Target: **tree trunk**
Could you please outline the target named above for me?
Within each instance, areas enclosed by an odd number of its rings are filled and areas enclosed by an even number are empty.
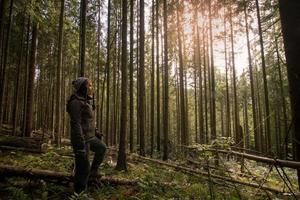
[[[233,85],[234,105],[234,128],[235,126],[234,135],[235,141],[236,143],[240,143],[241,139],[242,139],[239,132],[240,121],[239,118],[239,112],[237,96],[237,87],[236,78],[235,59],[234,41],[233,34],[233,28],[232,13],[232,9],[230,6],[230,25],[231,51],[232,64],[233,78],[232,76],[233,81]]]
[[[208,86],[207,82],[208,82],[207,72],[209,68],[208,69],[207,54],[207,43],[206,41],[204,29],[203,30],[203,62],[204,70],[203,68],[204,78],[204,104],[205,122],[205,128],[204,139],[204,143],[207,144],[208,142],[208,90]]]
[[[101,2],[102,1],[98,0],[98,12],[97,37],[97,89],[96,93],[97,97],[97,108],[96,116],[97,114],[96,121],[96,127],[102,132],[101,128],[100,130],[101,124],[100,126],[101,120],[100,121],[101,106],[103,105],[99,105],[103,102],[100,99],[100,91],[101,91],[100,84],[100,73],[101,67],[100,60],[101,42],[101,6]],[[101,93],[101,97],[103,96],[103,92],[101,92]]]
[[[228,81],[229,73],[228,73],[230,70],[228,65],[227,48],[227,27],[226,11],[224,11],[224,46],[225,64],[225,76],[226,94],[226,135],[227,137],[231,137],[231,119],[230,102],[229,89],[229,85]]]
[[[81,0],[80,17],[80,76],[82,76],[83,78],[85,72],[84,67],[85,69],[85,60],[86,42],[86,13],[87,5],[88,1],[86,0]]]
[[[55,140],[56,144],[60,149],[61,139],[61,119],[62,121],[61,114],[62,116],[61,107],[61,87],[62,61],[62,57],[63,52],[62,50],[63,42],[63,38],[64,18],[64,0],[61,1],[61,6],[59,24],[59,28],[58,47],[58,51],[56,75],[56,124],[56,129]]]
[[[138,107],[139,123],[140,143],[140,152],[139,150],[140,155],[144,156],[145,154],[145,76],[144,71],[145,65],[144,67],[145,58],[145,54],[144,45],[145,39],[144,18],[144,0],[140,0],[140,36],[139,38],[140,44],[139,48],[140,52],[140,61],[138,81],[139,81],[139,96]]]
[[[34,180],[39,178],[45,180],[55,180],[57,184],[58,183],[70,182],[74,181],[74,177],[71,173],[46,170],[38,169],[33,168],[31,169],[13,166],[4,165],[0,165],[0,173],[2,177],[21,177],[30,178],[34,179]],[[97,177],[100,181],[101,183],[109,185],[136,185],[138,181],[132,180],[122,179],[110,177],[99,177],[101,176]]]
[[[151,103],[150,110],[151,108],[150,115],[150,125],[151,143],[151,150],[150,154],[152,157],[154,150],[154,125],[155,107],[154,103],[155,99],[155,84],[154,86],[155,78],[155,26],[154,28],[155,22],[155,9],[154,0],[152,0],[152,29],[152,33],[151,37],[152,41],[152,52],[151,57],[152,61],[151,62],[152,66],[151,71]]]
[[[194,55],[194,61],[195,59],[194,66],[194,102],[195,108],[194,112],[195,118],[194,124],[195,128],[194,127],[195,131],[195,143],[199,143],[198,134],[198,101],[197,84],[197,72],[196,68],[197,66],[196,59],[196,55]]]
[[[26,26],[26,18],[25,9],[23,18],[24,16],[22,27],[21,36],[20,53],[17,68],[17,73],[16,75],[17,77],[15,90],[14,99],[13,116],[12,115],[13,121],[13,130],[12,135],[16,136],[16,131],[17,127],[18,119],[19,118],[17,114],[19,102],[19,96],[20,90],[19,85],[21,73],[20,74],[21,68],[21,64],[23,60],[23,56],[24,38],[24,34]]]
[[[122,38],[118,37],[118,34],[119,31],[115,33],[115,37],[116,39],[114,43],[114,51],[112,57],[113,62],[112,77],[112,100],[111,105],[110,120],[110,146],[114,146],[114,137],[116,129],[116,115],[115,117],[116,109],[116,95],[117,85],[116,81],[117,71],[117,65],[119,64],[116,64],[118,59],[118,53],[120,48],[119,44],[116,43],[120,43],[118,41]],[[119,25],[116,25],[118,28],[119,30]]]
[[[129,91],[130,93],[130,101],[129,105],[130,109],[129,130],[129,136],[130,152],[133,153],[134,147],[134,133],[133,135],[134,127],[134,96],[133,91],[134,85],[133,72],[134,74],[133,63],[133,55],[134,37],[134,30],[133,26],[134,22],[133,18],[134,14],[134,1],[132,0],[130,0],[130,58],[129,65],[130,73],[129,71],[130,81]]]
[[[198,65],[199,86],[199,124],[199,139],[201,144],[204,144],[205,142],[204,131],[204,127],[203,104],[203,88],[202,81],[203,83],[202,70],[201,53],[200,40],[200,36],[198,24],[197,25],[197,46],[197,51],[198,57],[197,61]],[[196,20],[198,18],[197,16]],[[203,43],[205,42],[203,41],[202,41]],[[197,10],[196,12],[198,13]],[[204,53],[203,51],[202,53]],[[203,55],[202,57],[204,57]]]
[[[216,97],[215,86],[215,79],[214,60],[214,54],[213,43],[213,39],[212,20],[212,13],[211,15],[212,0],[209,0],[209,28],[210,34],[209,32],[210,38],[210,62],[211,69],[210,67],[211,75],[211,116],[211,138],[212,140],[216,139],[216,108],[215,101]]]
[[[248,105],[247,98],[248,100],[247,96],[245,96],[244,103],[244,128],[245,138],[244,136],[245,140],[245,148],[248,149],[250,148],[250,136],[249,132],[248,119]]]
[[[156,0],[156,14],[155,18],[156,22],[156,88],[157,86],[156,90],[157,94],[156,99],[157,103],[156,108],[157,132],[156,143],[157,141],[157,151],[160,152],[160,135],[161,129],[160,116],[160,78],[160,70],[159,53],[160,53],[159,48],[159,0]]]
[[[10,1],[9,13],[9,17],[7,26],[6,39],[4,43],[4,49],[2,53],[3,59],[3,65],[1,69],[1,75],[0,79],[1,83],[0,90],[0,132],[2,128],[3,116],[3,112],[4,106],[3,108],[4,103],[3,101],[4,95],[5,91],[4,93],[5,88],[4,88],[6,77],[7,59],[8,59],[9,49],[10,40],[11,28],[13,18],[12,14],[13,8],[13,0]],[[3,19],[4,21],[4,15],[2,20],[1,18],[1,24]],[[2,61],[0,58],[0,63],[2,63]],[[4,2],[4,4],[3,7],[5,4]],[[3,9],[5,9],[4,7]],[[1,45],[0,47],[1,49]],[[0,35],[1,36],[1,33]],[[0,39],[1,41],[1,38]]]
[[[254,88],[253,69],[252,60],[250,43],[249,34],[248,19],[246,2],[243,3],[245,3],[244,7],[245,23],[246,30],[247,44],[248,53],[249,71],[250,82],[251,92],[252,112],[253,118],[253,129],[254,135],[255,149],[258,150],[259,150],[259,146],[260,144],[258,130],[256,106],[255,95]]]
[[[299,114],[300,106],[300,89],[299,85],[300,69],[299,65],[300,51],[300,40],[299,36],[300,32],[299,28],[294,28],[300,26],[300,1],[296,0],[285,1],[283,0],[279,0],[279,6],[281,19],[283,38],[284,40],[285,52],[287,63],[288,78],[290,91],[291,107],[292,116],[294,127],[294,131],[295,141],[300,141],[300,112]],[[296,161],[300,161],[300,144],[295,142],[296,152],[296,156],[295,154]],[[300,167],[297,168],[298,178],[298,183],[300,187]]]
[[[118,170],[127,170],[126,155],[126,143],[127,121],[127,0],[123,0],[122,3],[122,44],[121,71],[122,75],[121,92],[121,112],[120,119],[121,117],[120,128],[120,136],[119,147],[117,163],[116,168]]]
[[[187,145],[187,132],[186,113],[185,100],[184,81],[183,63],[182,46],[181,33],[182,29],[181,28],[181,24],[179,21],[179,8],[177,8],[177,15],[176,13],[177,19],[177,26],[178,46],[179,67],[179,75],[180,99],[180,105],[181,121],[180,119],[181,127],[181,145]],[[178,4],[180,3],[178,0]]]
[[[255,0],[256,6],[257,17],[258,23],[259,36],[260,42],[260,46],[262,66],[263,77],[264,93],[264,101],[265,109],[266,117],[265,115],[266,127],[266,141],[267,145],[266,147],[267,153],[270,153],[271,149],[271,142],[270,123],[270,118],[269,103],[268,90],[266,68],[265,58],[264,51],[264,46],[262,29],[260,13],[260,9],[258,0]]]
[[[28,17],[27,25],[26,44],[26,48],[25,52],[26,52],[25,60],[25,64],[24,71],[25,69],[24,78],[24,84],[23,91],[24,89],[23,98],[23,109],[22,126],[22,136],[25,136],[26,122],[27,115],[26,117],[27,96],[28,90],[27,92],[28,86],[28,82],[29,64],[28,60],[29,54],[29,46],[30,28],[30,14]]]
[[[168,87],[169,79],[168,59],[168,20],[167,15],[168,17],[167,4],[167,0],[163,0],[163,18],[164,38],[164,87],[164,99],[163,104],[164,102],[163,109],[163,129],[164,139],[164,143],[163,160],[167,160],[168,158],[168,145],[169,137],[168,139],[169,125],[169,85]]]
[[[35,22],[33,22],[32,35],[31,50],[29,64],[29,72],[27,93],[26,118],[25,136],[29,137],[31,136],[32,128],[33,107],[34,84],[35,72],[35,66],[37,53],[38,35],[38,24]]]
[[[108,135],[110,130],[109,129],[109,116],[110,110],[109,112],[110,104],[110,48],[110,43],[111,25],[110,21],[111,17],[111,0],[108,0],[108,7],[107,26],[107,48],[106,67],[106,79],[107,83],[106,86],[106,113],[105,132],[105,143],[108,144]]]
[[[4,28],[4,24],[5,12],[6,0],[2,0],[0,3],[0,79],[2,76],[2,55],[3,57],[2,45],[4,37],[3,38]],[[2,82],[2,78],[0,81],[1,82]]]

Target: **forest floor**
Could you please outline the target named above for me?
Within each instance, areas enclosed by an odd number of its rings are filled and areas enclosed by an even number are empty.
[[[245,172],[241,174],[239,165],[234,161],[228,161],[225,165],[230,166],[231,178],[240,180],[246,182],[255,182],[265,186],[287,191],[286,193],[275,194],[276,193],[243,185],[217,180],[203,176],[185,172],[171,167],[159,165],[153,162],[143,161],[136,159],[130,155],[128,157],[128,171],[118,171],[114,170],[117,155],[109,153],[101,167],[101,173],[105,176],[110,176],[132,180],[137,180],[137,184],[132,186],[126,185],[114,186],[116,185],[106,185],[90,187],[87,192],[89,196],[95,199],[110,199],[114,200],[121,199],[197,199],[226,199],[230,200],[237,199],[297,199],[297,197],[292,195],[286,187],[284,190],[284,184],[280,177],[274,169],[270,171],[270,167],[259,165],[255,162],[249,161],[245,161],[245,166],[247,166],[247,170],[251,171],[251,176]],[[66,199],[70,200],[83,199],[82,195],[73,195],[72,183],[66,185],[62,185],[41,180],[32,180],[18,177],[0,178],[0,199],[14,199],[23,200],[32,199],[36,200],[53,199],[61,200]],[[34,154],[17,151],[0,151],[0,163],[12,166],[18,166],[28,168],[46,169],[59,172],[72,172],[73,168],[73,158],[70,156],[62,156],[62,154],[71,153],[70,147],[63,148],[59,150],[53,147],[42,154]],[[297,191],[296,186],[297,178],[295,170],[285,169],[294,190]],[[228,176],[226,172],[214,172],[222,176]],[[195,168],[182,160],[181,164]],[[255,175],[261,179],[254,178]]]

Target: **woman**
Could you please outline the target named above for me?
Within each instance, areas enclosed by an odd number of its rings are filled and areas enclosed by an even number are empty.
[[[85,77],[79,77],[72,83],[75,89],[75,93],[71,95],[70,99],[68,100],[67,107],[67,111],[70,117],[71,131],[71,141],[73,149],[75,156],[75,162],[74,189],[76,193],[80,193],[87,188],[87,184],[89,177],[93,178],[97,177],[99,167],[103,160],[107,148],[105,144],[101,141],[101,137],[96,131],[95,124],[94,107],[91,102],[93,99],[93,86],[91,81]],[[95,155],[92,163],[90,167],[88,156],[88,151],[89,149],[95,152]]]

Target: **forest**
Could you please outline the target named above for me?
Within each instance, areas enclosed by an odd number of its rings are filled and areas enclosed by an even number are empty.
[[[300,0],[294,0],[62,0],[58,1],[36,0],[0,0],[0,199],[66,199],[70,200],[95,199],[300,199]],[[76,183],[75,148],[71,138],[73,129],[67,105],[75,92],[74,81],[79,77],[87,77],[93,85],[94,92],[90,99],[93,110],[94,126],[103,136],[102,141],[108,148],[95,183],[89,184],[87,189],[80,193],[73,192],[73,187]],[[87,163],[97,153],[87,151]]]

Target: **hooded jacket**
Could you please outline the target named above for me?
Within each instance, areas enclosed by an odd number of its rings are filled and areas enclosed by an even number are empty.
[[[68,111],[70,117],[71,133],[71,142],[75,149],[84,149],[85,147],[85,142],[95,136],[95,120],[93,108],[90,101],[91,100],[87,95],[83,95],[77,91],[75,94],[71,95],[70,99],[68,100],[67,107],[67,113]],[[76,90],[80,90],[79,89],[85,81],[86,80],[82,81],[82,77],[78,78],[73,84]],[[77,82],[75,82],[79,80],[81,82],[80,84]]]

